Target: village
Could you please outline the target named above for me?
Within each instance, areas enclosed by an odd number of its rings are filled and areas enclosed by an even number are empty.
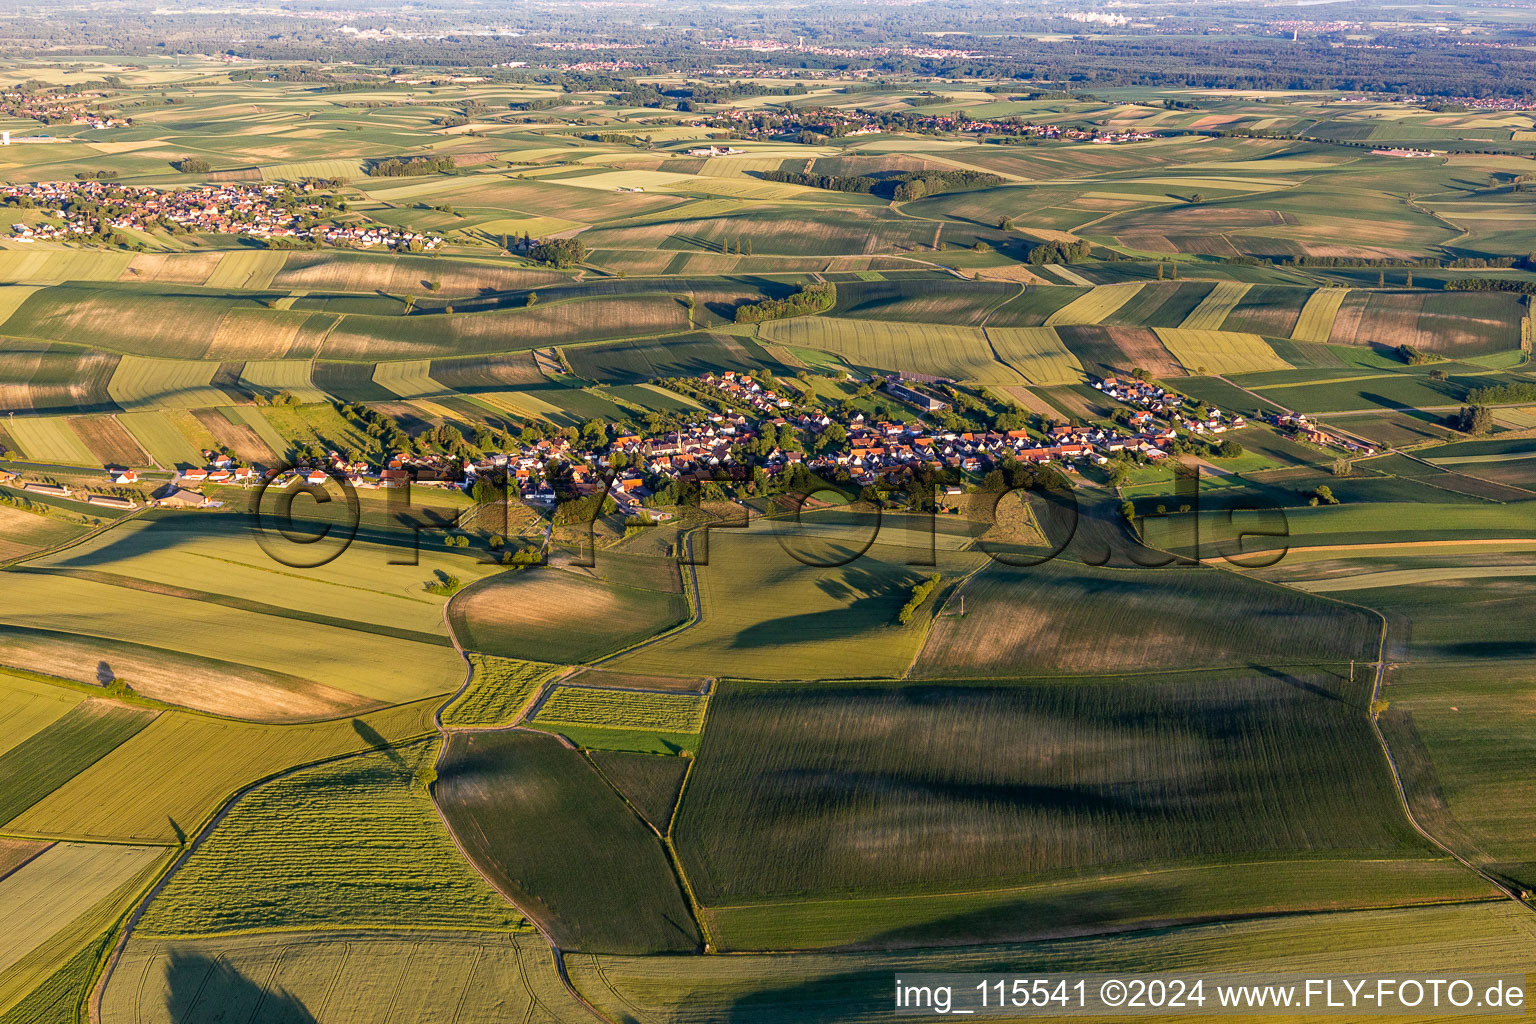
[[[736,136],[747,138],[770,138],[798,132],[808,132],[835,137],[863,136],[888,132],[923,133],[960,133],[976,135],[1111,144],[1145,141],[1155,138],[1154,134],[1130,129],[1118,130],[1073,127],[1008,118],[996,119],[972,119],[961,113],[941,115],[917,115],[883,111],[815,108],[801,111],[780,111],[761,109],[732,109],[690,122],[692,127],[726,129]]]
[[[105,98],[105,93],[84,94],[76,92],[35,91],[23,88],[12,88],[0,93],[0,112],[9,118],[34,120],[46,125],[86,125],[97,130],[130,126],[133,121],[129,118],[107,114],[91,107],[90,101]]]
[[[417,486],[471,492],[482,479],[506,486],[509,497],[549,511],[565,500],[607,492],[624,516],[665,519],[656,508],[688,486],[717,484],[728,494],[757,494],[783,487],[785,476],[804,481],[800,473],[860,488],[899,489],[917,476],[944,482],[953,495],[979,484],[983,475],[1011,463],[1048,467],[1079,476],[1089,467],[1154,465],[1180,453],[1222,450],[1223,435],[1247,427],[1249,419],[1195,402],[1148,379],[1110,376],[1090,385],[1117,405],[1113,421],[1086,424],[1041,420],[1032,427],[946,429],[928,421],[952,407],[934,391],[949,380],[898,374],[866,382],[914,412],[913,418],[873,418],[856,411],[841,421],[768,379],[726,370],[663,383],[703,403],[710,411],[678,427],[649,436],[608,423],[599,442],[573,429],[462,458],[437,451],[392,451],[378,464],[334,451],[287,468],[246,465],[226,451],[203,451],[205,465],[180,468],[146,503],[166,507],[222,507],[213,488],[322,486],[333,480],[358,490],[384,490]],[[0,483],[117,509],[135,509],[145,503],[138,471],[109,465],[105,473],[116,494],[81,493],[51,482],[27,482],[8,472]],[[1299,413],[1267,414],[1262,421],[1300,441],[1357,456],[1377,453],[1370,444],[1330,431]]]
[[[51,241],[103,234],[114,229],[148,231],[160,228],[174,232],[199,232],[305,243],[385,248],[413,252],[434,250],[443,244],[442,237],[370,224],[330,224],[338,208],[322,199],[314,182],[294,184],[237,184],[207,185],[171,190],[87,180],[28,183],[0,187],[0,200],[11,206],[40,209],[60,221],[12,225],[13,241]]]

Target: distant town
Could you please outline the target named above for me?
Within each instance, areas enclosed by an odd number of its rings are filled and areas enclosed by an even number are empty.
[[[347,224],[332,222],[342,208],[313,182],[203,185],[180,189],[160,189],[95,180],[30,183],[0,187],[0,201],[12,206],[39,209],[56,220],[12,224],[12,241],[52,241],[102,236],[114,231],[147,231],[159,228],[174,234],[192,232],[246,236],[258,239],[419,252],[434,250],[444,243],[440,236],[365,223]]]

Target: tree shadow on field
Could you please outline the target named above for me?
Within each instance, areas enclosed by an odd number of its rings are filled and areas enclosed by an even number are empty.
[[[774,1024],[786,1020],[830,1022],[862,1017],[872,1009],[891,1007],[893,978],[906,973],[958,971],[985,973],[1064,970],[1081,961],[1073,958],[1074,941],[1070,936],[1118,931],[1131,921],[1171,917],[1178,894],[1164,885],[1149,881],[1098,892],[1049,893],[890,930],[850,948],[928,947],[920,952],[891,949],[888,953],[864,958],[865,969],[810,977],[794,984],[760,990],[741,997],[721,1011],[717,1019],[734,1024]],[[995,961],[968,949],[963,963],[936,956],[934,947],[1006,943],[1031,943],[998,948]]]
[[[174,1024],[212,1024],[237,1021],[249,1024],[318,1024],[318,1020],[295,995],[285,990],[266,990],[258,983],[243,975],[226,961],[195,952],[171,951],[166,964],[166,1019]]]
[[[775,647],[789,640],[810,640],[839,638],[851,640],[873,628],[893,623],[898,602],[890,596],[857,598],[842,608],[782,616],[758,622],[737,632],[730,642],[730,648],[749,650]]]
[[[397,765],[401,765],[405,763],[389,741],[368,724],[360,719],[352,719],[352,726],[355,733],[372,747],[384,753],[389,760]]]

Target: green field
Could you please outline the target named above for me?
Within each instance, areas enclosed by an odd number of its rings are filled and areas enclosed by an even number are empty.
[[[0,904],[8,924],[0,944],[0,1013],[39,986],[45,985],[61,964],[72,967],[76,956],[99,954],[98,936],[140,891],[168,853],[163,847],[60,843],[50,847],[0,880]]]
[[[937,566],[910,565],[930,556],[887,527],[878,531],[881,542],[853,561],[846,560],[868,541],[869,525],[856,525],[835,535],[778,535],[770,528],[755,525],[751,532],[724,530],[710,532],[708,564],[696,567],[703,616],[696,625],[617,659],[614,668],[665,675],[729,675],[752,678],[804,679],[896,675],[906,670],[921,644],[923,628],[937,601],[931,599],[909,626],[897,624],[897,615],[915,585],[936,571],[951,577],[976,567],[979,556],[940,549],[932,554]]]
[[[1137,294],[1144,285],[1140,281],[1126,284],[1103,285],[1092,289],[1048,316],[1043,325],[1049,327],[1064,324],[1098,324],[1121,308]]]
[[[1281,358],[1257,335],[1210,329],[1181,328],[1155,328],[1156,336],[1189,372],[1195,375],[1240,373],[1290,369],[1290,365]]]
[[[84,17],[3,19],[0,304],[0,1024],[256,1022],[802,1024],[887,1019],[893,971],[1523,972],[1536,920],[1497,889],[1536,890],[1536,720],[1536,404],[1514,389],[1484,418],[1462,413],[1475,389],[1531,382],[1532,156],[1530,10],[1385,11],[1291,32],[1220,5],[1092,23],[930,5],[904,19],[828,10],[681,9],[657,18],[585,8],[497,20],[489,9],[317,22],[312,12],[133,10],[101,5]],[[205,485],[209,506],[122,512],[83,495],[160,493],[210,452],[261,472],[314,465],[355,471],[356,537],[344,491]],[[1184,403],[1144,425],[1093,383],[1110,375],[1152,380]],[[568,501],[615,468],[629,497],[588,525]],[[1029,466],[1018,452],[1058,442],[1065,424],[1094,439],[1094,456]],[[696,378],[749,374],[777,397],[760,408]],[[1251,419],[1219,436],[1183,426],[1200,404]],[[925,413],[890,393],[893,374],[923,382],[945,406]],[[1044,480],[1070,484],[1075,518],[1014,487]],[[496,507],[469,477],[557,493]],[[831,309],[765,306],[818,284],[836,289]],[[1280,414],[1301,413],[1352,444],[1305,440]],[[413,485],[375,487],[397,456]],[[1198,467],[1199,500],[1175,485]]]
[[[172,842],[204,820],[234,791],[252,781],[296,765],[418,738],[430,732],[431,702],[420,702],[358,718],[291,726],[265,726],[172,712],[165,713],[9,823],[12,832],[49,837],[92,837],[128,842]]]
[[[1212,290],[1178,327],[1185,330],[1196,331],[1219,331],[1229,315],[1249,291],[1250,285],[1237,282],[1220,282]]]
[[[587,750],[587,757],[603,776],[638,813],[660,833],[667,834],[683,784],[692,764],[691,758],[669,756],[643,752],[603,750]]]
[[[1372,972],[1387,962],[1398,970],[1442,971],[1449,962],[1464,970],[1502,970],[1521,960],[1534,934],[1528,913],[1508,903],[1427,907],[1315,915],[1285,915],[1234,922],[1013,944],[921,950],[742,955],[704,959],[567,955],[567,967],[577,987],[607,1013],[651,1024],[689,1024],[704,1020],[739,1020],[808,1024],[825,1021],[832,1006],[838,1020],[854,1024],[877,1024],[888,1019],[891,970],[1007,974],[1027,962],[1034,971],[1132,973],[1199,969],[1244,972],[1325,970]]]
[[[10,591],[26,599],[1,615],[0,663],[92,679],[107,664],[146,694],[204,709],[258,717],[307,717],[379,701],[394,702],[452,690],[462,678],[462,665],[442,633],[442,598],[423,589],[437,570],[472,578],[494,567],[423,544],[417,565],[390,565],[402,552],[387,534],[355,542],[343,556],[316,570],[288,570],[269,561],[243,516],[172,516],[148,519],[52,557],[36,571],[11,577]],[[185,653],[175,638],[186,633],[205,636],[260,635],[262,643],[201,646]],[[360,645],[398,671],[381,672],[352,653]],[[227,666],[224,677],[207,678],[208,658]],[[44,642],[63,630],[77,635],[68,642]],[[64,651],[76,666],[60,670]]]
[[[1031,568],[992,564],[965,586],[965,616],[947,609],[939,614],[914,669],[918,675],[962,678],[973,675],[1062,674],[1307,662],[1337,662],[1369,657],[1379,636],[1375,618],[1332,603],[1246,580],[1232,573],[1187,568],[1129,569],[1095,568],[1059,559]],[[1230,629],[1235,617],[1251,624],[1240,631]]]
[[[472,666],[472,673],[468,687],[443,710],[442,721],[445,727],[493,727],[513,724],[546,683],[560,676],[563,670],[559,666],[502,658],[473,652],[468,655]]]
[[[549,736],[513,730],[460,734],[451,739],[436,791],[438,802],[476,863],[565,946],[601,952],[683,952],[699,947],[697,930],[658,840],[579,754]]]
[[[568,685],[554,687],[529,723],[535,727],[562,735],[583,747],[664,754],[697,748],[708,700],[702,695],[647,692]]]
[[[999,384],[1022,383],[1018,374],[995,358],[984,333],[978,328],[881,321],[807,317],[762,325],[760,336],[766,341],[790,346],[831,351],[852,365],[886,369],[901,369],[935,375]]]
[[[200,448],[189,440],[176,426],[168,414],[158,411],[121,413],[118,420],[155,462],[166,468],[191,468],[203,465],[205,461]]]
[[[155,714],[106,700],[92,699],[75,705],[62,715],[0,755],[0,824],[11,821],[150,724]]]
[[[29,679],[19,675],[0,674],[0,706],[6,726],[5,735],[0,740],[0,756],[60,719],[85,699],[85,694]]]
[[[1207,914],[1217,904],[1306,908],[1423,900],[1428,892],[1482,892],[1476,878],[1434,855],[1404,821],[1364,714],[1368,688],[1326,673],[1268,672],[1209,677],[992,683],[874,683],[801,686],[723,683],[677,822],[677,844],[694,888],[730,948],[841,944],[918,945],[939,935],[963,935],[972,942],[1026,937],[1038,929]],[[1166,878],[1145,868],[1192,862],[1222,868]],[[1095,873],[1096,900],[1071,877]],[[881,901],[881,893],[934,898]],[[1115,864],[1142,870],[1113,878]]]
[[[209,385],[219,368],[219,363],[161,359],[129,355],[122,359],[108,386],[109,395],[120,407],[129,410],[151,407],[186,408],[227,404],[228,395]]]
[[[88,465],[98,464],[99,460],[87,446],[65,417],[37,417],[8,418],[6,425],[7,431],[20,447],[24,457],[37,462]]]
[[[176,870],[140,921],[135,934],[154,937],[283,930],[399,927],[457,929],[467,931],[512,931],[522,927],[521,917],[460,858],[415,773],[434,759],[437,745],[424,743],[350,758],[293,773],[249,792],[233,805],[206,842]]]

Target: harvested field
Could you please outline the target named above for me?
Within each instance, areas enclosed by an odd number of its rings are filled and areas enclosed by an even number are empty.
[[[1329,339],[1332,344],[1397,346],[1405,344],[1451,358],[1489,354],[1520,347],[1520,325],[1524,311],[1518,296],[1510,293],[1441,292],[1398,292],[1374,290],[1349,292],[1339,309]]]
[[[1098,376],[1125,374],[1139,367],[1155,378],[1183,376],[1185,371],[1174,359],[1151,329],[1142,328],[1091,326],[1072,326],[1057,329],[1059,337],[1088,373]]]
[[[607,583],[570,571],[546,568],[499,576],[457,599],[450,608],[454,631],[468,650],[510,658],[558,663],[584,662],[637,642],[681,622],[687,614],[686,603],[680,594]]]
[[[130,466],[148,466],[148,457],[140,446],[123,426],[112,416],[75,417],[69,421],[69,426],[102,465]]]

